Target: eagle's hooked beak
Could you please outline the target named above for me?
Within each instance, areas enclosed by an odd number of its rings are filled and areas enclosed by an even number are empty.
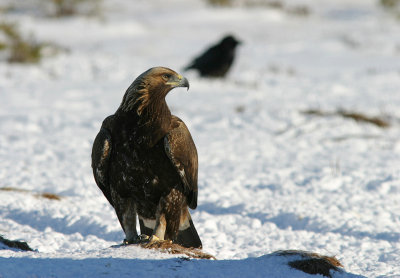
[[[172,86],[173,88],[180,87],[186,87],[188,91],[189,89],[189,83],[187,79],[181,75],[173,75],[167,83],[168,84]]]

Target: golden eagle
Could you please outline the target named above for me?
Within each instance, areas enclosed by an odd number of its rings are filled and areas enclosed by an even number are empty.
[[[136,228],[136,219],[138,215],[140,226],[141,234],[149,236],[149,241],[170,240],[185,247],[201,248],[202,244],[191,218],[188,208],[195,209],[197,205],[198,188],[197,184],[198,168],[197,150],[190,133],[183,121],[171,113],[165,100],[167,93],[177,87],[189,87],[188,80],[170,69],[162,67],[154,67],[139,75],[126,91],[121,103],[115,114],[107,117],[103,122],[101,128],[94,141],[92,152],[92,165],[95,181],[107,199],[114,208],[126,236],[124,243],[137,243],[141,241],[142,237],[138,235]]]

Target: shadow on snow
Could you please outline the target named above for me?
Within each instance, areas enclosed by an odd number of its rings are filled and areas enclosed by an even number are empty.
[[[241,260],[223,260],[219,261],[207,260],[192,260],[185,258],[175,258],[158,260],[150,259],[96,258],[77,259],[63,258],[0,258],[0,274],[1,278],[16,277],[96,277],[113,276],[121,278],[126,277],[164,277],[256,277],[292,277],[296,278],[305,277],[317,277],[313,275],[304,273],[298,270],[289,267],[287,262],[292,261],[286,257],[273,254],[269,254],[256,258],[249,258]],[[333,277],[360,278],[364,278],[364,276],[356,275],[342,271],[340,272],[335,272]]]

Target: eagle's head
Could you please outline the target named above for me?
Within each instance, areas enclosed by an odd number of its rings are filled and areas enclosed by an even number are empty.
[[[165,98],[169,91],[178,87],[187,87],[189,90],[189,83],[187,79],[169,68],[161,67],[153,67],[139,75],[127,90],[123,98],[120,108],[124,111],[129,111],[136,110],[137,114],[141,115],[144,110],[148,108],[154,108],[165,101]]]

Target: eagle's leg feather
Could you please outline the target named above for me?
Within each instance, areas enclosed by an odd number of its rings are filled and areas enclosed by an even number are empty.
[[[155,236],[161,240],[175,240],[178,233],[181,218],[182,210],[187,208],[186,199],[182,192],[176,189],[172,189],[169,194],[164,197],[161,197],[157,207],[156,216],[156,221],[155,226],[153,230],[152,236]]]
[[[139,243],[140,241],[136,228],[136,216],[137,218],[136,208],[134,202],[131,198],[121,198],[116,194],[112,194],[114,200],[115,208],[118,218],[123,229],[125,234],[124,244],[130,244]]]
[[[156,240],[164,240],[166,228],[167,222],[166,224],[165,214],[161,212],[162,208],[160,208],[161,203],[163,203],[161,200],[157,210],[156,220],[156,224],[151,237],[150,236],[150,240],[151,242],[153,237]]]

